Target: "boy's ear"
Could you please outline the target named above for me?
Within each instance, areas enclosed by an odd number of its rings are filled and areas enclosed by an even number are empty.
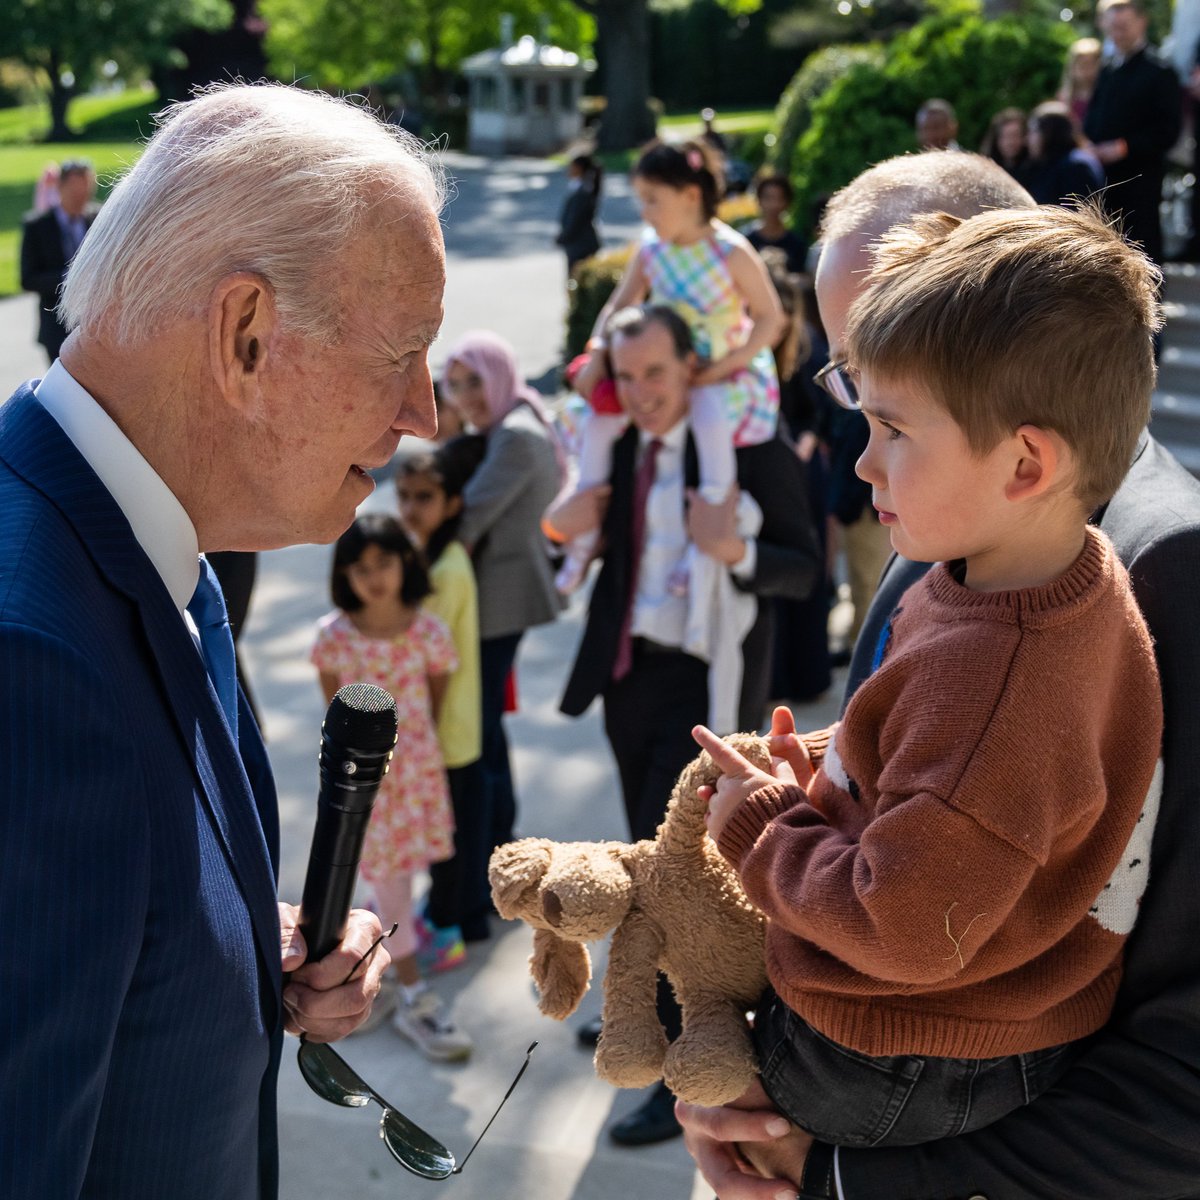
[[[1054,431],[1028,424],[1018,427],[1013,436],[1015,441],[1015,464],[1005,488],[1006,498],[1013,502],[1022,502],[1045,494],[1062,479],[1069,462],[1069,452],[1063,438]]]
[[[462,494],[448,497],[446,501],[446,517],[451,518],[456,516],[463,510],[463,499]]]

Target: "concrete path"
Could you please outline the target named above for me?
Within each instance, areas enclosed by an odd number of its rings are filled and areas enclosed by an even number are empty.
[[[476,1055],[463,1066],[434,1066],[385,1028],[343,1044],[343,1053],[375,1087],[461,1157],[504,1092],[532,1039],[541,1042],[524,1080],[463,1174],[440,1186],[459,1200],[629,1200],[709,1200],[679,1141],[640,1150],[619,1149],[607,1138],[606,1127],[640,1103],[641,1093],[618,1092],[594,1078],[589,1055],[573,1039],[580,1016],[562,1025],[538,1015],[526,965],[531,937],[525,928],[495,922],[493,939],[470,949],[468,964],[437,981],[476,1043]],[[432,360],[467,328],[491,328],[514,342],[528,377],[542,377],[559,363],[565,302],[563,258],[553,243],[563,182],[559,168],[533,160],[495,161],[447,155],[457,191],[444,216],[449,263],[445,326]],[[307,656],[316,620],[327,608],[328,547],[302,546],[264,554],[242,651],[260,704],[279,787],[283,838],[281,896],[300,897],[315,809],[316,753],[323,707]],[[518,662],[521,711],[509,718],[522,831],[563,840],[624,837],[615,773],[595,710],[574,722],[557,713],[557,701],[578,640],[582,602],[577,600],[563,620],[528,634]],[[332,1195],[367,1200],[431,1194],[435,1186],[407,1174],[391,1160],[376,1133],[379,1113],[337,1109],[312,1095],[294,1066],[295,1043],[289,1040],[278,1087],[284,1200],[325,1200]],[[43,372],[43,355],[28,340],[35,321],[32,297],[0,301],[0,361],[9,384]],[[636,215],[625,179],[609,180],[604,210],[606,241],[617,244],[636,233]],[[828,721],[841,685],[841,673],[825,703],[798,713],[802,728]],[[599,1011],[598,985],[583,1001],[581,1018]],[[391,505],[387,484],[367,502],[374,509]],[[603,975],[604,946],[597,946],[593,972]]]

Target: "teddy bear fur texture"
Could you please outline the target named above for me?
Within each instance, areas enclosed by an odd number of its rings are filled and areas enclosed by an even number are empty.
[[[746,1018],[765,988],[764,918],[745,896],[736,873],[718,851],[705,829],[706,802],[696,794],[702,785],[714,786],[721,773],[704,751],[682,771],[654,841],[561,843],[532,837],[497,848],[491,859],[489,874],[494,902],[501,917],[522,919],[535,930],[530,964],[542,1013],[560,1020],[574,1012],[590,984],[590,959],[586,944],[614,931],[604,984],[603,1027],[594,1060],[599,1076],[618,1087],[640,1088],[662,1079],[674,1094],[694,1104],[719,1105],[740,1096],[758,1073]],[[655,1012],[656,978],[660,970],[667,976],[682,1007],[683,1035],[670,1045]],[[740,733],[725,739],[755,764],[769,769],[770,756],[764,738]]]

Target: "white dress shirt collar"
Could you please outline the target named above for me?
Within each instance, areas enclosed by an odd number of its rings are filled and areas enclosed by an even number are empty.
[[[177,609],[183,614],[198,582],[198,543],[195,528],[183,506],[134,445],[93,397],[73,378],[60,361],[55,361],[34,391],[37,399],[63,430],[100,479],[128,520],[136,539],[162,579]]]
[[[652,435],[643,430],[639,430],[639,448],[643,449],[657,436],[665,448],[681,453],[685,445],[689,427],[686,416],[668,431],[662,435]]]

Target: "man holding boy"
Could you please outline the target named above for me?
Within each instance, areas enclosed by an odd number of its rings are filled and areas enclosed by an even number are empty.
[[[690,729],[709,714],[710,665],[684,648],[688,601],[670,591],[667,580],[689,540],[728,567],[736,589],[755,597],[806,597],[818,571],[818,554],[801,466],[793,451],[779,438],[737,451],[738,483],[762,509],[762,525],[756,538],[739,537],[734,521],[736,495],[715,506],[688,492],[699,486],[698,462],[688,423],[688,392],[695,361],[687,324],[668,306],[645,306],[615,313],[606,331],[616,388],[632,424],[614,447],[611,485],[575,493],[548,514],[557,530],[568,538],[600,528],[603,533],[603,565],[594,587],[583,637],[561,706],[568,715],[581,715],[598,694],[603,697],[606,731],[619,772],[630,836],[635,840],[654,837],[676,777],[695,754]],[[740,704],[733,704],[746,728],[759,726],[767,700],[773,606],[759,603],[753,626],[732,650],[744,660]],[[647,1102],[611,1131],[623,1145],[658,1141],[679,1134],[670,1093],[661,1085]],[[679,1036],[678,1008],[664,979],[660,987],[659,1015],[670,1036]]]
[[[1190,856],[1200,842],[1200,818],[1194,796],[1197,765],[1192,732],[1197,716],[1192,684],[1200,667],[1192,614],[1179,606],[1200,568],[1200,487],[1151,439],[1142,435],[1130,471],[1111,502],[1093,514],[1130,570],[1134,592],[1156,642],[1165,704],[1164,785],[1151,856],[1154,866],[1126,957],[1113,1015],[1052,1092],[980,1132],[911,1149],[835,1152],[771,1112],[761,1090],[742,1098],[742,1111],[677,1106],[692,1153],[722,1200],[762,1200],[798,1194],[780,1178],[798,1182],[805,1196],[959,1198],[966,1196],[1174,1197],[1195,1195],[1200,1162],[1192,1132],[1200,1097],[1200,1022],[1192,1015],[1200,1010],[1200,917],[1195,906]],[[835,364],[843,362],[847,312],[862,285],[866,248],[892,225],[920,212],[947,208],[965,215],[986,207],[1025,206],[1029,199],[990,164],[971,156],[927,155],[881,163],[850,185],[829,205],[818,290]],[[887,571],[856,652],[849,691],[867,674],[883,627],[926,565],[897,558]],[[745,1173],[733,1142],[764,1142],[791,1153],[790,1165],[770,1181]]]

